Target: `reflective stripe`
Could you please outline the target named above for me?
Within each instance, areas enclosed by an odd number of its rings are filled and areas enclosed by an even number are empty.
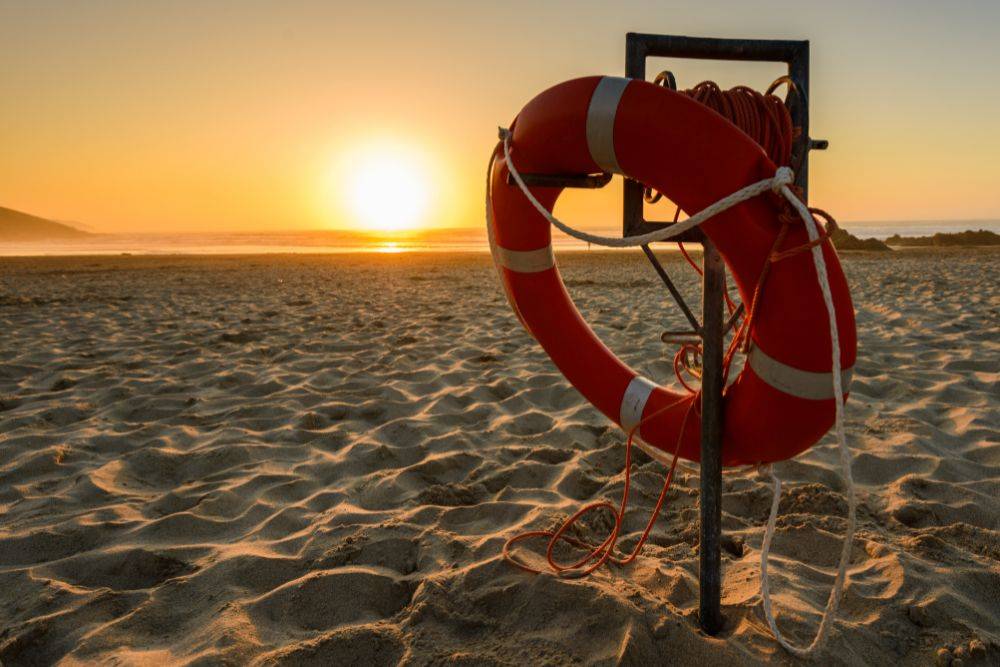
[[[834,397],[832,373],[811,372],[798,369],[787,365],[768,356],[758,346],[754,346],[749,355],[747,364],[759,378],[771,386],[789,395],[808,400],[828,400]],[[853,367],[841,370],[842,386],[846,394],[849,389],[853,373]]]
[[[542,248],[526,251],[514,251],[496,245],[496,259],[501,266],[518,273],[534,273],[555,267],[555,261],[552,246],[548,245]]]
[[[604,172],[623,173],[617,160],[614,144],[614,123],[618,105],[629,80],[618,77],[603,77],[599,82],[590,101],[587,118],[586,129],[588,146],[592,159]]]
[[[626,432],[630,431],[641,422],[644,409],[650,395],[657,385],[651,381],[640,376],[636,376],[631,381],[625,391],[621,403],[619,423]]]

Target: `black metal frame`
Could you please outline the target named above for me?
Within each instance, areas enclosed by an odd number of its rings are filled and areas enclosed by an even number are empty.
[[[722,396],[723,388],[722,361],[725,335],[734,325],[739,316],[737,311],[727,321],[724,317],[725,264],[712,243],[696,228],[670,240],[700,243],[703,247],[702,324],[696,317],[649,246],[641,246],[644,252],[691,326],[691,331],[665,332],[664,341],[701,338],[702,344],[700,517],[699,620],[701,628],[708,634],[715,634],[722,628],[721,601],[721,491]],[[792,166],[796,174],[796,184],[802,189],[804,200],[808,195],[808,160],[810,150],[827,148],[827,141],[811,139],[809,135],[809,41],[720,39],[681,36],[628,33],[626,37],[626,77],[645,80],[647,57],[654,57],[775,62],[785,62],[794,88],[786,99],[795,126],[802,129],[792,149]],[[674,224],[644,220],[643,185],[630,179],[625,179],[623,208],[623,236],[641,235]],[[610,174],[544,175],[523,174],[523,179],[528,186],[584,188],[601,188],[610,181]],[[673,75],[668,73],[667,82],[673,83]]]
[[[643,246],[645,254],[692,325],[692,334],[702,339],[701,436],[700,497],[699,624],[707,634],[716,634],[724,624],[721,609],[721,582],[722,394],[724,387],[722,364],[725,333],[736,323],[737,313],[724,322],[725,264],[711,242],[698,230],[683,236],[677,240],[701,242],[703,247],[702,325],[698,322],[650,248]],[[825,149],[828,142],[812,140],[809,136],[809,41],[723,39],[629,33],[626,37],[626,77],[645,80],[647,57],[785,62],[793,85],[787,98],[794,125],[802,130],[792,149],[792,164],[796,172],[796,183],[808,197],[808,153],[812,148]],[[673,223],[645,221],[643,207],[643,185],[628,178],[625,183],[623,207],[623,236],[633,236],[664,228]],[[668,74],[667,81],[672,82],[674,77]]]

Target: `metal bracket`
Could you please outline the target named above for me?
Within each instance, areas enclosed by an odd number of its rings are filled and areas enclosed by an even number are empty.
[[[696,335],[702,336],[702,327],[670,278],[668,274],[651,249],[648,244],[641,246],[643,251],[659,276],[666,286],[671,295],[682,311],[687,319]]]
[[[724,328],[723,335],[728,334],[739,320],[745,309],[745,304],[741,302],[732,313]]]

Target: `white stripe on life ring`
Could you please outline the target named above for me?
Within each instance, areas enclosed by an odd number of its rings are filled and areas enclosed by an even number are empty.
[[[586,126],[587,143],[592,159],[604,172],[623,174],[617,159],[614,144],[614,124],[618,106],[622,95],[629,82],[628,79],[617,77],[603,77],[599,82],[591,98],[588,110]]]
[[[626,433],[641,422],[644,409],[653,390],[658,386],[652,381],[637,375],[630,383],[624,392],[620,412],[620,422]],[[637,429],[633,436],[633,444],[655,460],[668,467],[672,464],[672,456],[666,452],[643,441]]]
[[[805,371],[787,365],[769,356],[755,345],[748,356],[747,365],[766,383],[784,393],[807,400],[828,400],[834,398],[833,377],[831,372],[826,373]],[[853,368],[841,369],[842,388],[847,392],[853,375]]]
[[[641,422],[645,406],[652,392],[657,386],[653,381],[637,375],[630,382],[623,395],[620,410],[620,418],[619,422],[623,429],[628,433]]]
[[[510,250],[496,245],[496,259],[500,265],[516,273],[535,273],[555,267],[555,262],[552,246],[550,245],[537,249],[525,251]]]

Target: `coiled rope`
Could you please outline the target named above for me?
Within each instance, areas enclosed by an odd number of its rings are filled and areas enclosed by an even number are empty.
[[[834,305],[822,246],[836,222],[823,211],[807,208],[793,188],[794,172],[788,165],[795,133],[787,108],[772,93],[779,84],[792,82],[785,77],[776,80],[764,95],[743,86],[725,92],[712,82],[704,82],[685,93],[728,118],[764,148],[778,166],[773,177],[748,185],[680,222],[668,227],[645,234],[621,238],[596,235],[572,228],[557,218],[533,196],[511,159],[511,131],[500,127],[501,148],[509,173],[526,198],[548,222],[570,236],[595,245],[614,248],[634,247],[674,238],[738,204],[770,191],[781,196],[803,223],[810,242],[784,251],[778,250],[794,217],[786,210],[780,217],[782,225],[760,276],[749,309],[723,360],[724,378],[742,339],[743,352],[748,351],[752,326],[770,264],[803,251],[810,250],[828,318],[832,353],[831,358],[835,408],[835,428],[848,499],[848,524],[835,579],[814,640],[804,648],[790,644],[778,629],[773,614],[767,565],[780,502],[781,482],[770,465],[760,471],[773,482],[773,498],[761,549],[761,584],[763,611],[769,626],[779,644],[795,656],[807,657],[819,650],[827,639],[847,581],[847,573],[856,525],[856,502],[849,447],[846,440],[839,335]],[[533,573],[541,571],[516,560],[509,550],[516,542],[533,537],[549,537],[546,562],[561,577],[586,576],[607,561],[623,566],[636,559],[661,510],[676,467],[680,442],[691,411],[697,411],[701,396],[681,378],[680,365],[690,372],[687,360],[688,345],[675,356],[674,371],[689,394],[650,415],[629,431],[626,447],[625,480],[621,503],[618,509],[606,501],[598,501],[581,508],[555,531],[532,531],[513,536],[503,547],[503,556],[519,568]],[[630,484],[631,450],[635,434],[645,421],[688,401],[672,461],[651,517],[633,551],[623,558],[613,555],[624,517]],[[590,545],[564,534],[582,515],[603,507],[614,513],[614,525],[608,537],[600,545]],[[590,551],[585,557],[569,565],[557,563],[552,554],[560,540]],[[487,184],[487,214],[491,251],[496,254]],[[828,231],[821,232],[813,215],[819,215],[828,222]],[[497,154],[496,149],[490,159],[490,174]],[[681,245],[682,253],[698,269]]]
[[[526,539],[544,537],[549,539],[546,551],[546,560],[552,572],[563,578],[579,578],[587,576],[603,564],[609,561],[619,566],[625,566],[636,558],[647,540],[665,502],[679,458],[679,450],[685,428],[692,412],[699,413],[700,393],[683,397],[652,413],[629,430],[626,444],[624,482],[619,508],[604,500],[587,504],[567,519],[554,531],[530,531],[518,534],[507,540],[503,548],[503,557],[517,567],[525,571],[538,574],[543,571],[515,558],[511,552],[512,545]],[[628,555],[619,556],[614,553],[624,519],[628,501],[631,477],[631,454],[635,436],[642,424],[675,407],[685,410],[679,435],[672,454],[672,459],[653,510],[639,539],[632,551]],[[612,514],[614,523],[609,535],[597,546],[565,535],[583,515],[598,509],[608,509]],[[570,564],[563,564],[555,561],[554,552],[560,540],[578,548],[590,550],[585,556]]]

